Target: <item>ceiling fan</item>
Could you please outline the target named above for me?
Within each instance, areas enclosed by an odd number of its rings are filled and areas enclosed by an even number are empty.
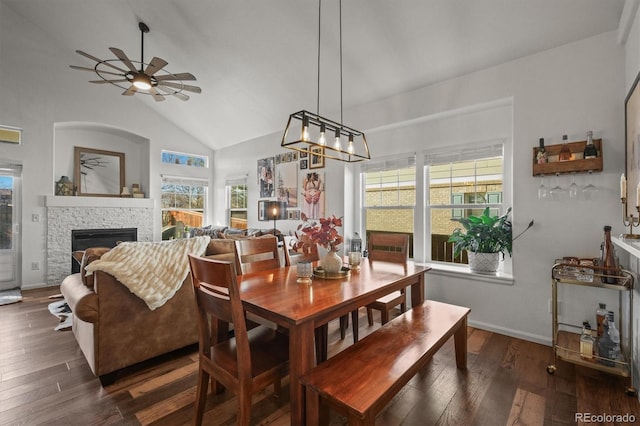
[[[92,68],[70,65],[72,69],[95,72],[102,80],[93,80],[89,83],[102,84],[109,83],[124,89],[123,95],[130,96],[139,93],[150,95],[157,101],[164,101],[166,96],[174,96],[184,101],[188,100],[189,96],[182,92],[202,93],[200,87],[184,84],[184,81],[193,81],[197,79],[190,73],[181,73],[173,74],[163,68],[169,63],[158,57],[153,57],[149,63],[144,63],[144,34],[149,32],[149,28],[144,22],[139,22],[138,26],[141,32],[141,61],[132,60],[120,49],[113,47],[108,48],[117,58],[102,60],[80,50],[76,50],[77,53],[96,62],[96,65]]]

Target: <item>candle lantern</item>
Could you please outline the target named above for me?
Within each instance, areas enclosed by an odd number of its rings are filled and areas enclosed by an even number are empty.
[[[359,236],[357,232],[356,231],[355,236],[355,237],[351,239],[350,247],[350,251],[353,252],[361,252],[362,250],[362,240]]]
[[[64,196],[71,196],[73,193],[73,184],[67,176],[61,176],[60,180],[55,183],[55,195]]]

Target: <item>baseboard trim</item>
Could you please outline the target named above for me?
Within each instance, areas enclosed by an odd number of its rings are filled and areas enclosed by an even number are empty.
[[[552,345],[552,341],[550,337],[524,332],[487,323],[469,320],[468,324],[472,327],[497,333],[524,340],[545,345],[551,347]]]

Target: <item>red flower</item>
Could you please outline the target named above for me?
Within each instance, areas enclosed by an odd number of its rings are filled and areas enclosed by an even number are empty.
[[[317,244],[329,250],[337,251],[337,246],[343,242],[343,238],[338,232],[336,228],[342,226],[342,218],[338,218],[333,215],[328,218],[321,218],[316,222],[309,222],[308,218],[303,212],[301,215],[303,223],[298,226],[299,239],[298,246],[302,247],[309,244]]]

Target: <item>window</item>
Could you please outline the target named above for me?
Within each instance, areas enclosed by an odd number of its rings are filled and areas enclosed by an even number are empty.
[[[227,226],[240,229],[247,229],[247,211],[248,201],[247,178],[243,179],[229,180],[226,183],[227,205]]]
[[[467,263],[466,254],[453,259],[453,244],[446,242],[458,223],[450,219],[482,214],[485,207],[489,206],[493,214],[500,215],[506,210],[503,204],[504,163],[503,144],[494,142],[471,149],[455,149],[440,153],[420,153],[424,166],[416,167],[416,157],[367,163],[361,167],[363,213],[361,219],[367,234],[372,231],[407,233],[410,237],[410,257],[413,257],[414,243],[416,248],[424,247],[426,251],[418,260],[434,261],[452,263]],[[424,236],[414,234],[414,226],[419,225],[424,214]],[[416,182],[424,183],[425,193],[418,192]]]
[[[169,164],[174,164],[183,165],[191,167],[201,167],[208,168],[208,157],[200,155],[174,152],[172,151],[162,150],[161,159],[162,163]]]
[[[208,185],[208,181],[204,179],[173,177],[162,176],[161,198],[162,216],[162,239],[165,240],[176,238],[180,238],[185,226],[192,227],[199,227],[203,226]]]
[[[426,221],[431,248],[431,260],[458,263],[467,263],[466,254],[453,259],[453,244],[447,242],[450,235],[459,224],[450,219],[467,217],[471,215],[481,215],[485,207],[490,206],[492,214],[497,215],[503,213],[503,149],[501,144],[487,147],[451,153],[426,155],[425,160],[428,200],[425,212]]]
[[[413,257],[414,218],[416,201],[416,176],[415,157],[393,160],[377,163],[369,163],[363,166],[364,196],[364,222],[366,235],[374,231],[410,234],[410,247],[409,256]]]

